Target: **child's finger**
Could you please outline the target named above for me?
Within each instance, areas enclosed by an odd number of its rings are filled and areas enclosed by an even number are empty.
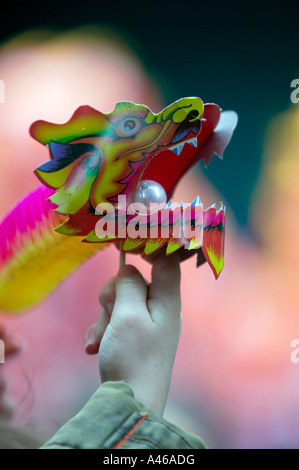
[[[102,338],[109,323],[110,319],[110,315],[105,309],[101,309],[97,322],[88,328],[85,335],[85,349],[86,353],[91,355],[93,354],[97,354],[99,349]]]
[[[180,261],[179,256],[175,253],[166,257],[163,253],[161,256],[157,257],[153,265],[152,272],[152,282],[149,288],[149,295],[148,304],[153,320],[163,317],[168,314],[172,317],[174,315],[179,316],[181,308],[180,285],[181,274],[180,271]]]
[[[85,352],[90,355],[96,354],[98,352],[99,348],[99,343],[96,338],[96,335],[95,330],[96,324],[92,324],[86,331],[85,336]]]
[[[115,312],[119,315],[123,315],[127,316],[133,312],[139,315],[145,314],[148,318],[149,314],[147,308],[147,286],[143,277],[139,271],[133,265],[126,265],[120,269],[116,279],[116,299],[113,312],[112,319]]]
[[[115,288],[116,278],[114,277],[111,279],[105,284],[100,293],[99,298],[100,305],[105,309],[111,314],[112,309],[111,308],[113,305],[115,301],[116,295]]]

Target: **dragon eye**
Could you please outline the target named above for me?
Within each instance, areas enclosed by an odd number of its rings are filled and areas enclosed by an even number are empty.
[[[119,137],[129,137],[135,135],[140,129],[141,125],[140,121],[136,118],[128,118],[124,120],[120,122],[119,122],[116,128],[116,132]]]

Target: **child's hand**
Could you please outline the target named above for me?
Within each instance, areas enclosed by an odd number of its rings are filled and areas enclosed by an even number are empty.
[[[99,347],[99,365],[102,382],[110,380],[115,381],[122,380],[128,384],[134,392],[135,398],[162,415],[165,406],[172,373],[173,365],[179,339],[181,326],[180,273],[179,256],[175,254],[168,256],[162,254],[153,260],[152,283],[148,285],[137,269],[132,266],[128,265],[121,269],[117,276],[109,281],[100,293],[100,303],[102,307],[97,323],[88,329],[86,337],[86,351],[91,354],[96,353]]]
[[[10,399],[6,396],[6,387],[7,383],[5,377],[3,369],[6,365],[4,363],[0,363],[0,419],[6,418],[4,419],[10,418],[14,411],[14,406]],[[7,333],[4,326],[0,324],[0,340],[4,342],[5,361],[14,354],[18,353],[21,349],[21,345],[19,341]]]

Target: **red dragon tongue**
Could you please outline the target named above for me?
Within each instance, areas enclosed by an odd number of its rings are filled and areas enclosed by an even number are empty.
[[[217,213],[215,204],[214,205],[204,211],[204,222],[203,243],[202,250],[207,261],[214,273],[216,279],[218,278],[223,268],[224,260],[224,240],[225,230],[224,232],[225,224],[225,208],[223,205]]]

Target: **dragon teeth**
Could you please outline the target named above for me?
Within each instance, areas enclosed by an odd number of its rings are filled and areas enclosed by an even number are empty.
[[[172,147],[169,149],[172,151],[177,155],[180,155],[183,149],[184,145],[184,143],[179,143],[179,144]]]
[[[197,137],[193,137],[195,138],[192,138],[186,141],[185,143],[187,143],[195,147],[197,147]]]
[[[180,155],[184,147],[184,144],[187,143],[195,147],[197,147],[197,137],[195,137],[183,142],[178,144],[174,146],[169,148],[169,150],[170,150],[176,154],[176,155]]]

